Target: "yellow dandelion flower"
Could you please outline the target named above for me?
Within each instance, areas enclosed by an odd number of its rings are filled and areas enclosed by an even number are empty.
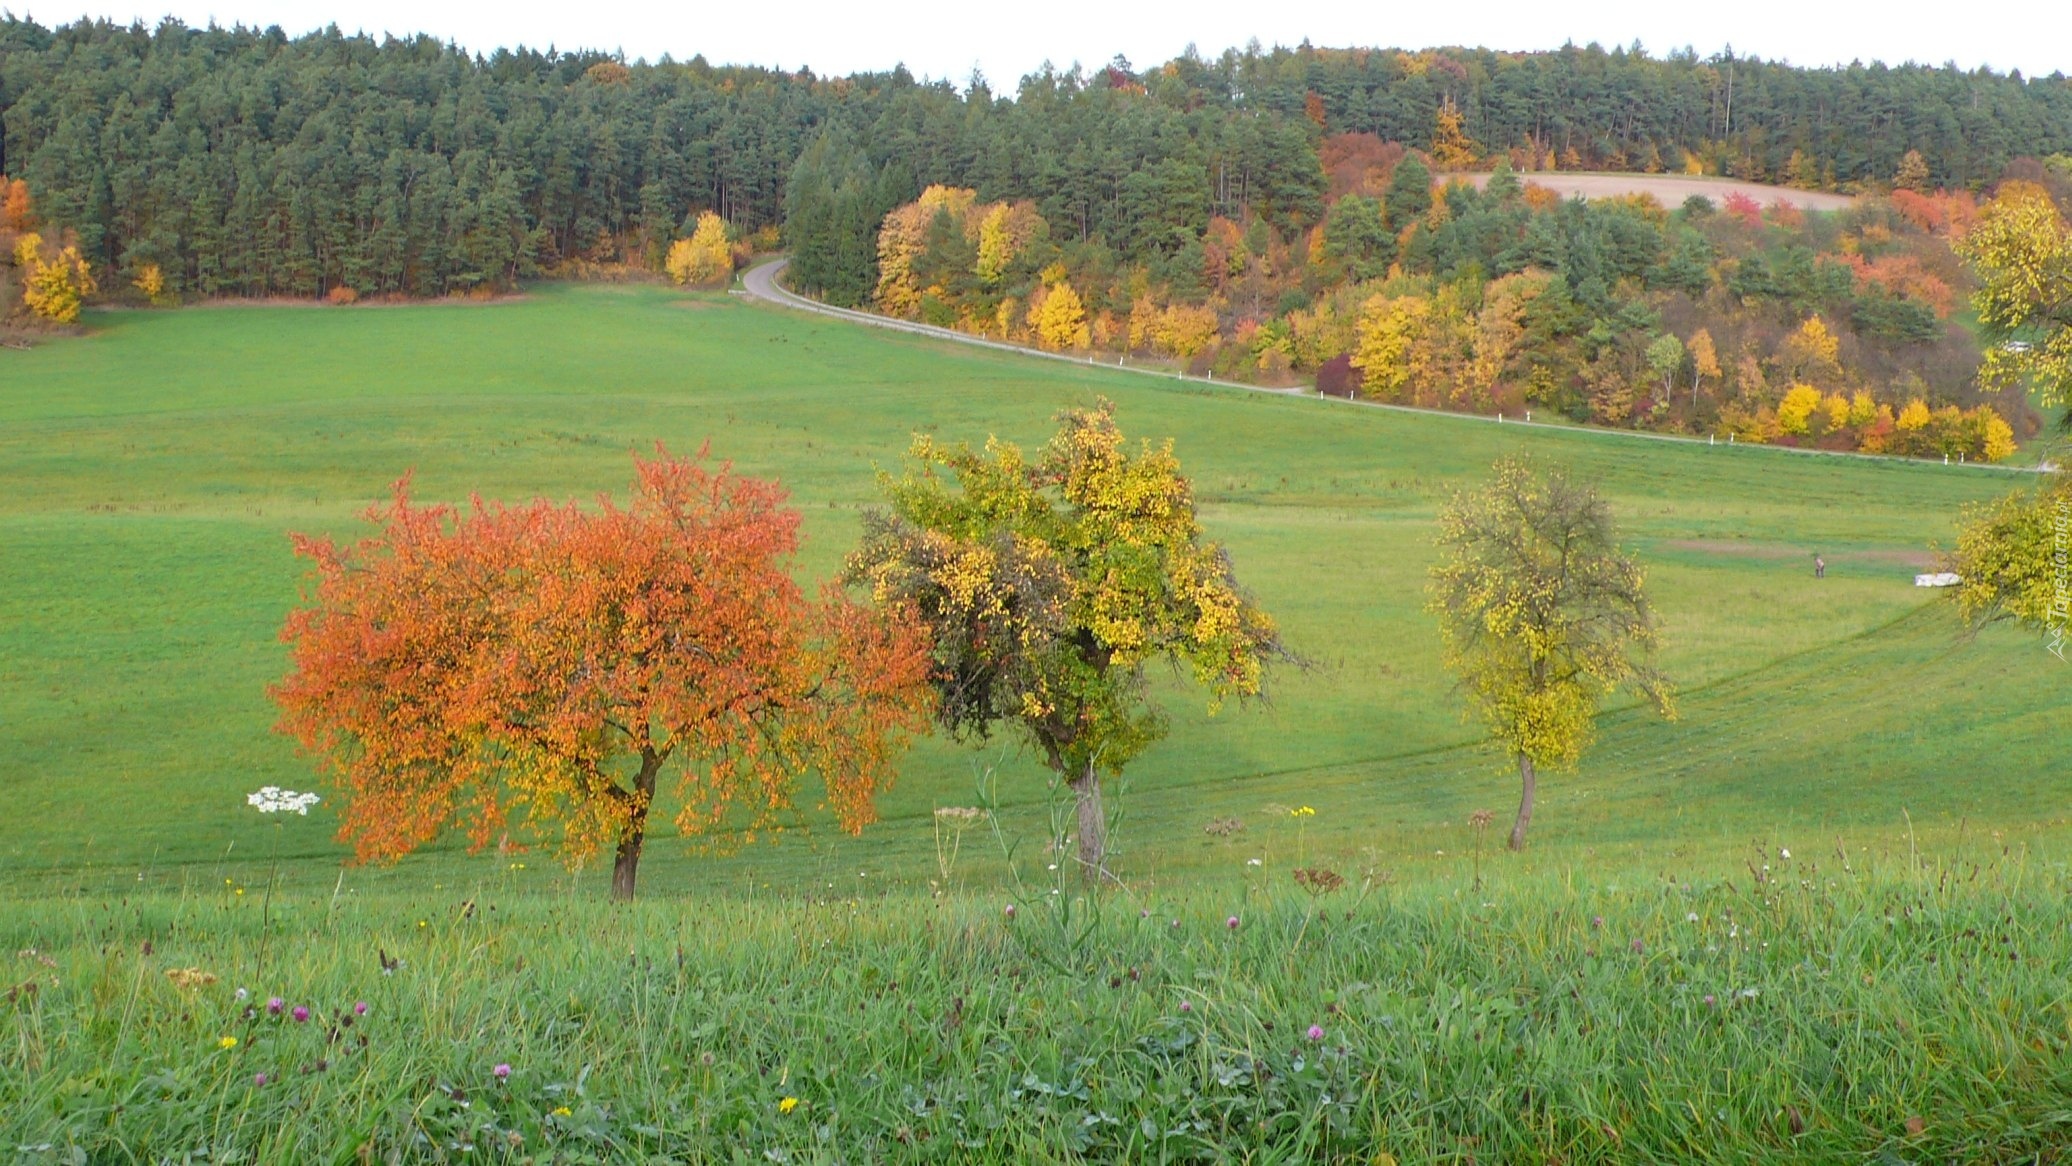
[[[780,1101],[778,1106],[780,1113],[789,1114],[799,1105],[799,1099],[795,1097],[787,1096]]]
[[[233,1035],[225,1035],[218,1040],[219,1048],[226,1050],[233,1048],[238,1044],[238,1038]]]
[[[566,1117],[570,1116],[572,1112],[568,1106],[558,1106],[551,1111],[554,1116],[561,1117]]]

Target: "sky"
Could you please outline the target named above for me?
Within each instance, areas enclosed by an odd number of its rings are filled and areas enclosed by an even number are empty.
[[[1558,48],[1563,44],[1641,45],[1657,56],[1689,46],[1705,57],[1730,46],[1738,53],[1812,66],[1877,60],[2022,70],[2026,75],[2072,74],[2072,6],[2061,0],[2006,0],[1976,7],[1894,0],[1872,5],[1856,0],[1651,0],[1480,0],[1476,3],[1315,0],[1191,0],[1187,3],[1074,0],[981,4],[927,0],[872,4],[819,1],[714,4],[636,0],[588,5],[539,0],[60,0],[13,0],[14,11],[52,25],[85,14],[151,24],[170,14],[190,24],[278,25],[293,35],[335,23],[348,32],[429,33],[479,53],[517,44],[624,51],[629,59],[704,55],[709,62],[811,68],[823,76],[906,65],[914,74],[963,83],[977,68],[1001,91],[1045,63],[1094,67],[1121,53],[1140,69],[1178,55],[1191,43],[1207,58],[1256,38],[1263,45],[1428,47],[1459,44],[1517,50]],[[1967,12],[1990,12],[1990,19],[1963,19]]]

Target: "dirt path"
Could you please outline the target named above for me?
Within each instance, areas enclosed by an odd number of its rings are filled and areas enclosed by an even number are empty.
[[[1828,211],[1846,208],[1856,200],[1851,196],[1802,190],[1721,178],[1667,175],[1549,172],[1519,172],[1519,179],[1551,189],[1565,197],[1593,198],[1636,193],[1650,193],[1665,207],[1673,210],[1693,195],[1703,195],[1719,206],[1729,193],[1741,193],[1768,207],[1785,201],[1805,210]],[[1489,173],[1458,175],[1480,188],[1488,182]]]

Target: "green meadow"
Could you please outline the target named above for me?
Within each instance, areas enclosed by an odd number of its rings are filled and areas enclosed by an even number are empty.
[[[832,574],[912,434],[1041,443],[1058,408],[1111,396],[1127,433],[1172,441],[1197,486],[1206,524],[1310,666],[1278,677],[1266,704],[1209,717],[1195,693],[1171,692],[1172,737],[1133,768],[1121,795],[1120,861],[1140,879],[1231,868],[1246,845],[1203,833],[1210,818],[1259,819],[1266,805],[1316,807],[1307,843],[1321,855],[1431,857],[1474,809],[1510,810],[1514,778],[1459,716],[1422,603],[1435,505],[1511,450],[1570,464],[1607,490],[1667,623],[1664,665],[1682,688],[1681,719],[1669,725],[1615,706],[1579,771],[1549,780],[1536,851],[1736,848],[1751,837],[1943,828],[2028,829],[2062,814],[2063,741],[2052,732],[2065,681],[2035,640],[1994,630],[1972,641],[1912,578],[1965,504],[2018,486],[2016,473],[1531,429],[1201,386],[964,348],[708,297],[647,288],[546,287],[506,304],[344,309],[241,307],[99,314],[88,337],[0,356],[0,780],[11,814],[0,834],[0,881],[26,888],[176,882],[230,861],[261,860],[328,882],[341,856],[321,815],[274,831],[242,803],[262,783],[309,788],[311,765],[275,733],[265,688],[285,667],[275,634],[301,583],[288,532],[356,534],[364,508],[407,472],[421,498],[624,495],[632,454],[664,441],[782,481],[807,517],[801,577]],[[825,868],[913,882],[933,870],[933,807],[968,804],[985,769],[1040,835],[1044,771],[1007,741],[980,751],[930,739],[914,749],[877,825],[854,841],[826,827],[717,861],[664,838],[651,848],[644,889],[668,893],[734,877],[808,881]],[[410,884],[484,869],[451,848],[367,877]],[[527,872],[551,879],[554,864],[538,854]]]
[[[1284,1162],[2055,1161],[2072,1107],[2064,670],[2032,635],[1966,631],[1914,578],[1966,505],[2027,484],[2021,473],[1515,426],[1203,385],[972,349],[710,296],[643,287],[546,286],[505,303],[333,309],[255,306],[90,314],[88,334],[0,357],[0,963],[0,1145],[26,1161],[1221,1161]],[[665,442],[783,482],[806,517],[801,579],[830,577],[913,434],[1041,443],[1057,410],[1103,396],[1128,434],[1174,442],[1212,533],[1307,664],[1274,677],[1269,700],[1209,716],[1196,692],[1165,686],[1172,730],[1111,795],[1120,890],[1091,899],[1048,867],[1054,800],[1040,765],[1014,745],[917,741],[875,825],[851,839],[814,810],[780,842],[700,854],[666,833],[650,840],[636,906],[603,905],[605,870],[565,871],[547,846],[471,855],[455,841],[382,869],[347,865],[329,806],[274,822],[244,805],[257,786],[323,787],[273,721],[266,688],[286,667],[276,632],[303,585],[288,533],[358,534],[363,510],[408,472],[421,499],[624,496],[632,454]],[[1515,451],[1572,466],[1607,492],[1666,624],[1662,663],[1681,690],[1674,723],[1615,700],[1578,768],[1547,775],[1527,852],[1500,850],[1517,779],[1460,715],[1423,602],[1437,504]],[[937,832],[935,808],[976,804],[985,790],[1001,811],[953,840]],[[1311,897],[1288,874],[1328,866],[1347,886]]]

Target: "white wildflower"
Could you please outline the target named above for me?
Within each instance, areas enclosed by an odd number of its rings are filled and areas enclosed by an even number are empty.
[[[306,817],[310,808],[322,800],[315,792],[299,792],[269,785],[263,787],[247,796],[247,803],[263,814],[292,812]]]

